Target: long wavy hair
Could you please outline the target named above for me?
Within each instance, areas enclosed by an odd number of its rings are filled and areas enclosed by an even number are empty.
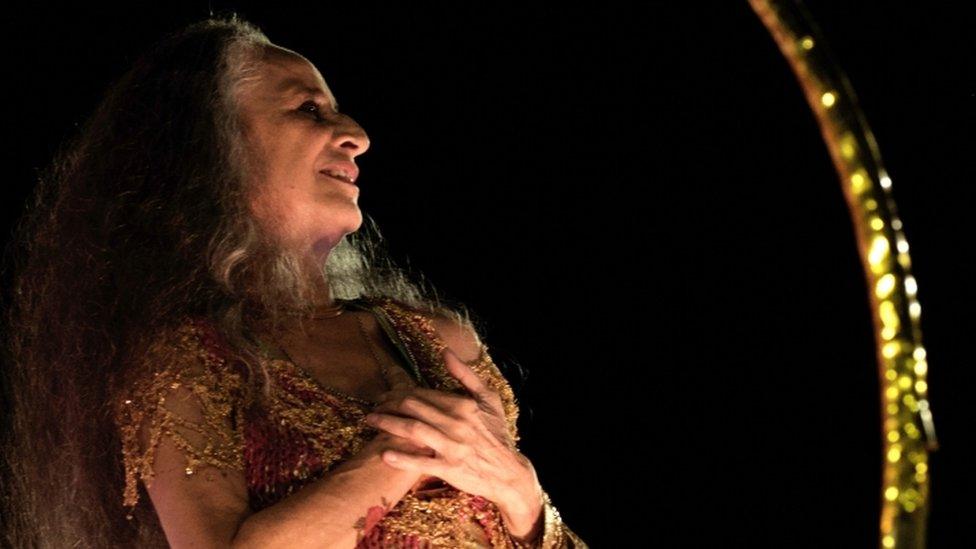
[[[7,412],[2,438],[0,524],[11,547],[166,547],[165,538],[151,506],[140,505],[127,521],[121,502],[124,480],[120,439],[112,419],[112,405],[153,334],[172,327],[189,315],[209,318],[250,368],[252,384],[266,386],[268,373],[260,370],[251,330],[256,322],[275,323],[285,310],[311,308],[312,279],[296,253],[278,248],[248,213],[247,198],[257,184],[247,176],[255,164],[241,129],[235,92],[255,73],[271,42],[259,28],[232,12],[196,22],[166,36],[135,61],[111,86],[80,130],[63,143],[40,176],[4,254],[4,271],[12,281],[3,321],[4,383]],[[374,219],[365,214],[363,228],[343,238],[314,276],[324,277],[335,298],[387,296],[416,309],[457,319],[483,333],[485,324],[464,305],[431,289],[424,278],[399,267],[390,259]]]

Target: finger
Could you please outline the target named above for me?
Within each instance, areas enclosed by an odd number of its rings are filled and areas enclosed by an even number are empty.
[[[382,459],[387,463],[395,468],[420,472],[434,477],[443,478],[447,469],[446,465],[441,458],[418,456],[404,453],[394,450],[387,450],[382,453]]]
[[[424,421],[411,417],[405,417],[384,413],[372,413],[366,416],[366,422],[373,427],[407,439],[416,444],[423,444],[442,455],[455,456],[458,452],[458,442],[440,429]]]
[[[480,399],[484,399],[487,395],[488,391],[488,387],[477,373],[468,365],[463,362],[450,348],[446,348],[443,353],[446,369],[474,396]],[[482,346],[482,355],[485,349]]]
[[[455,415],[415,395],[407,395],[401,399],[388,400],[377,405],[366,417],[367,423],[378,415],[385,415],[413,419],[434,427],[453,441],[460,442],[471,437],[472,429],[467,425],[468,421],[463,414]],[[445,452],[446,448],[434,448],[439,451]],[[466,399],[474,405],[478,405],[471,399]]]
[[[378,401],[380,405],[391,402],[395,403],[399,400],[408,396],[413,396],[425,400],[445,412],[458,417],[462,416],[467,411],[473,411],[477,404],[471,397],[439,390],[421,387],[415,387],[408,389],[387,391],[381,394]]]

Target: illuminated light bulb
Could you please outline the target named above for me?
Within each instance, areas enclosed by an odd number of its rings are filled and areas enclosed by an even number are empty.
[[[922,462],[915,464],[915,469],[917,473],[924,474],[926,473],[928,468],[927,463],[923,462]]]
[[[901,448],[899,444],[895,444],[888,450],[887,457],[888,461],[893,463],[898,461],[901,457]]]
[[[899,494],[898,488],[892,486],[885,490],[885,498],[889,501],[895,501]]]
[[[850,176],[850,181],[853,191],[857,194],[861,193],[868,187],[868,180],[866,172],[862,169],[858,169]]]
[[[890,381],[893,381],[897,379],[897,375],[898,375],[896,370],[892,368],[887,368],[885,372],[885,378]]]
[[[896,283],[896,279],[894,275],[889,273],[884,275],[878,279],[875,288],[875,294],[880,299],[885,299],[890,295],[894,288]]]
[[[889,256],[890,246],[888,239],[883,235],[876,235],[872,240],[869,249],[868,256],[868,260],[871,267],[876,273],[884,270],[885,264]]]
[[[896,331],[900,325],[900,321],[893,302],[886,300],[880,303],[879,308],[879,314],[883,324],[886,328],[890,328]]]
[[[891,403],[887,405],[886,409],[887,413],[893,415],[898,413],[899,408],[897,404],[895,403]]]
[[[888,343],[884,345],[882,349],[882,353],[884,357],[890,359],[895,357],[899,353],[900,349],[900,345],[898,341],[894,341]]]
[[[890,442],[897,442],[900,438],[898,431],[892,430],[893,431],[889,431],[887,437]]]
[[[895,338],[897,334],[897,329],[887,326],[881,329],[881,336],[885,341],[889,341]]]
[[[873,217],[870,221],[870,225],[873,230],[878,231],[882,230],[884,227],[884,222],[878,217]]]
[[[893,536],[889,535],[885,535],[882,539],[882,544],[886,549],[890,549],[895,547],[895,540]]]
[[[885,189],[890,189],[892,182],[891,178],[885,173],[883,171],[880,180],[881,187]]]
[[[907,269],[911,267],[911,263],[910,256],[906,253],[899,253],[898,256],[898,262],[903,268]]]
[[[914,349],[913,354],[913,358],[917,361],[922,361],[926,360],[927,356],[927,351],[923,346],[919,345]]]
[[[866,209],[873,211],[877,209],[878,204],[876,200],[872,199],[867,199],[864,204]]]
[[[902,228],[902,221],[898,218],[894,218],[891,222],[892,228],[896,230],[901,230]]]
[[[914,367],[914,372],[915,370],[916,375],[923,376],[927,373],[927,362],[923,360],[921,361],[917,361]]]
[[[927,382],[923,380],[918,380],[915,384],[915,391],[920,394],[924,394],[927,390]]]
[[[837,96],[832,92],[825,92],[821,97],[821,102],[825,107],[829,108],[833,106],[836,102]]]
[[[910,296],[916,296],[918,288],[916,279],[912,275],[908,275],[905,279],[904,284],[906,293]]]
[[[909,250],[909,245],[906,239],[900,235],[897,238],[897,250],[901,253],[907,253]]]
[[[915,503],[911,501],[907,501],[903,502],[903,508],[904,508],[906,512],[910,513],[914,511],[916,507]]]
[[[842,157],[849,160],[855,157],[857,150],[856,140],[853,134],[847,131],[841,139],[840,144],[840,150]]]
[[[921,312],[921,305],[916,301],[914,301],[909,304],[909,312],[910,316],[914,319],[919,319]]]
[[[813,38],[809,36],[805,36],[800,40],[800,44],[803,49],[808,51],[813,48],[815,44]]]
[[[898,387],[891,385],[886,391],[886,395],[887,399],[892,400],[896,400],[898,396],[899,392]]]
[[[913,412],[915,412],[919,409],[917,400],[915,399],[914,395],[908,394],[905,394],[902,399],[903,404]]]
[[[898,385],[902,390],[906,390],[911,387],[912,381],[909,376],[901,376],[898,381]]]

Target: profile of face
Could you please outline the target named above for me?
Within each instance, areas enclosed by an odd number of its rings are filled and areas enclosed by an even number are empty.
[[[363,220],[358,204],[359,186],[326,175],[323,170],[336,168],[353,177],[359,172],[354,159],[369,148],[369,139],[363,128],[347,115],[338,112],[337,102],[317,68],[302,56],[290,50],[271,45],[266,47],[253,77],[237,93],[237,103],[253,165],[254,191],[249,204],[253,215],[278,244],[308,259],[312,265],[320,265],[343,236],[358,230]]]

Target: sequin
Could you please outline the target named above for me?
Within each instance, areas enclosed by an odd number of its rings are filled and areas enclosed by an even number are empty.
[[[196,474],[203,465],[244,472],[251,508],[255,511],[271,506],[320,478],[362,448],[378,432],[363,421],[370,405],[329,392],[301,369],[282,358],[261,358],[272,377],[271,396],[266,407],[252,406],[245,397],[245,368],[227,358],[226,348],[211,325],[201,319],[190,319],[174,333],[161,337],[146,356],[152,372],[131,385],[131,391],[116,409],[116,421],[122,437],[126,481],[122,504],[130,509],[139,504],[138,480],[148,486],[152,483],[155,451],[164,436],[170,438],[186,457],[186,475]],[[528,544],[517,543],[510,534],[495,503],[465,492],[435,478],[433,482],[420,482],[382,516],[377,516],[356,546],[361,548],[414,547],[573,548],[588,547],[565,523],[544,491],[544,528],[539,538]],[[449,392],[466,391],[447,370],[441,353],[446,347],[430,319],[386,297],[362,300],[388,320],[414,368],[430,387]],[[501,397],[509,431],[516,448],[519,438],[516,425],[519,409],[511,387],[490,356],[485,344],[478,358],[466,363]],[[183,418],[165,403],[175,395],[195,398],[202,415],[198,418]]]

